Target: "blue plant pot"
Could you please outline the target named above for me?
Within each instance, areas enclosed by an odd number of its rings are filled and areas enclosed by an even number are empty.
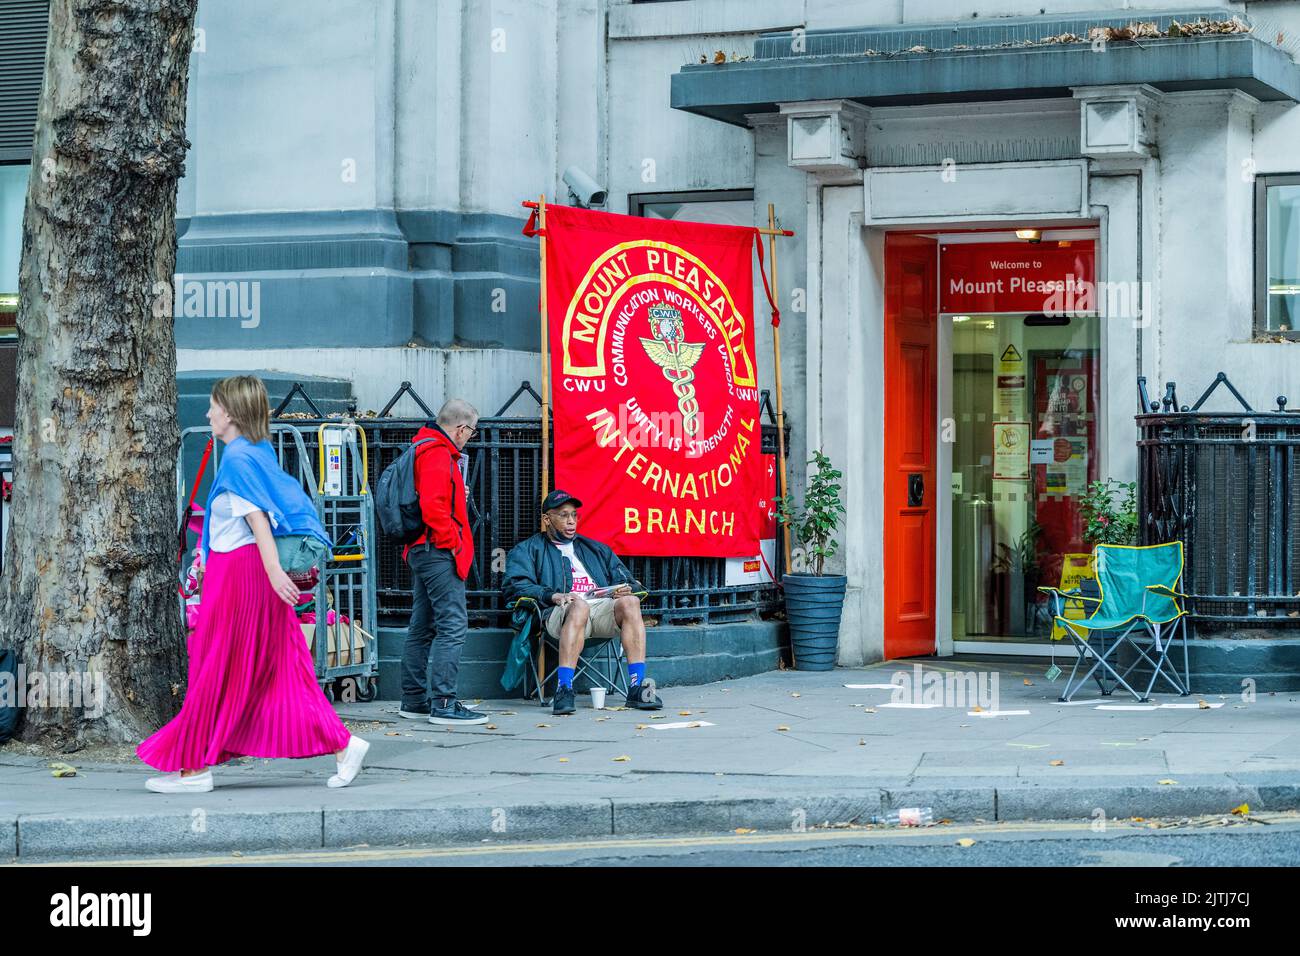
[[[814,671],[829,671],[835,666],[839,630],[847,581],[845,576],[821,576],[806,574],[784,574],[783,579],[787,620],[789,627],[796,669]]]

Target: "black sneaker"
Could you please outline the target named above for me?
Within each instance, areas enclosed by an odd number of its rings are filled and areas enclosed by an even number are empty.
[[[630,687],[626,705],[631,708],[645,710],[656,710],[664,708],[663,702],[655,693],[656,686],[654,680],[650,678],[643,678],[642,682]]]
[[[427,719],[430,715],[430,704],[426,702],[422,704],[401,704],[398,713],[400,717],[411,719]]]
[[[466,707],[457,699],[436,699],[430,710],[429,722],[434,724],[447,725],[471,725],[488,723],[488,716]]]
[[[576,711],[574,690],[572,686],[566,687],[557,687],[553,700],[553,715],[557,716],[574,714]]]

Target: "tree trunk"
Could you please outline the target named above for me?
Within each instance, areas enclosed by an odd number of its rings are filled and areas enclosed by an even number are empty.
[[[52,0],[47,55],[23,228],[11,530],[0,581],[0,632],[18,648],[27,673],[28,704],[20,737],[74,750],[88,743],[138,740],[165,722],[178,708],[184,669],[183,632],[175,584],[176,357],[169,292],[163,299],[155,291],[170,286],[175,266],[176,185],[183,171],[188,70],[197,0]],[[59,685],[101,697],[59,694]]]

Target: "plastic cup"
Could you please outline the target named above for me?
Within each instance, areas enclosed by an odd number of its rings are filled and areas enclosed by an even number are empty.
[[[606,689],[601,687],[592,687],[590,691],[593,709],[604,709],[606,693]]]

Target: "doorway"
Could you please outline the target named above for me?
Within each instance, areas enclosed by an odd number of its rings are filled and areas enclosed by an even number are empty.
[[[1093,303],[1095,227],[1047,231],[1031,244],[1004,232],[889,234],[885,241],[884,482],[884,657],[889,658],[956,652],[1011,654],[1047,653],[1053,645],[1051,604],[1036,587],[1070,585],[1090,573],[1081,503],[1089,483],[1105,475],[1101,465],[1101,328]]]

